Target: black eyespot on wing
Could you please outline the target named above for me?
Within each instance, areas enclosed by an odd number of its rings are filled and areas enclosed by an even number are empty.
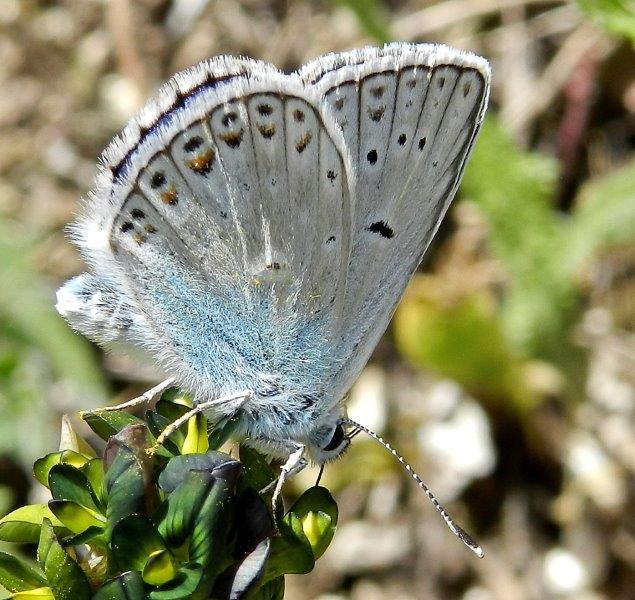
[[[127,221],[120,226],[120,230],[122,233],[126,233],[134,228],[134,226],[131,222]]]
[[[376,221],[366,228],[369,232],[377,233],[383,237],[389,239],[394,236],[394,232],[392,228],[388,224],[383,221]]]
[[[202,145],[204,141],[202,137],[198,136],[194,136],[187,141],[184,145],[183,148],[185,152],[192,152],[198,148]]]
[[[402,146],[405,144],[406,140],[407,139],[405,134],[402,133],[398,138],[398,144]]]
[[[304,112],[298,109],[295,109],[293,113],[294,119],[297,122],[303,122],[305,118]]]
[[[377,162],[377,151],[373,149],[374,150],[369,151],[367,155],[367,159],[370,164],[373,165]]]
[[[371,95],[376,98],[380,98],[383,95],[384,91],[384,87],[382,86],[378,86],[371,89]]]
[[[151,187],[154,189],[158,188],[162,186],[166,183],[166,179],[165,175],[162,171],[158,171],[153,174],[150,183]]]
[[[268,104],[259,104],[257,108],[258,112],[261,116],[268,116],[272,114],[273,110],[272,106]]]
[[[425,147],[426,143],[426,137],[422,137],[419,141],[418,143],[418,147],[420,151]]]
[[[322,450],[328,452],[336,450],[342,443],[344,441],[345,435],[343,428],[340,424],[337,424],[334,430],[333,435],[330,441]]]
[[[135,219],[140,220],[145,218],[145,214],[141,209],[137,208],[133,208],[130,213],[133,219]]]
[[[327,245],[335,241],[336,239],[336,237],[332,235],[326,240]]]
[[[238,117],[237,113],[233,112],[229,112],[224,115],[222,119],[222,124],[227,127],[238,119]]]

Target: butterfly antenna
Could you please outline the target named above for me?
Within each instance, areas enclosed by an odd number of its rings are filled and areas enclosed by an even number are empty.
[[[469,548],[480,558],[483,558],[484,553],[480,545],[466,532],[458,525],[454,521],[446,511],[420,477],[406,461],[389,443],[376,433],[362,425],[350,419],[342,419],[342,424],[349,425],[354,429],[349,439],[353,437],[362,431],[384,447],[388,451],[397,459],[408,473],[425,493],[434,506],[439,512],[450,530]]]

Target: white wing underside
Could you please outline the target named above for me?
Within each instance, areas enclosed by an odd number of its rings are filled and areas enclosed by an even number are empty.
[[[386,328],[400,298],[438,228],[453,198],[487,105],[490,74],[486,60],[445,46],[392,44],[380,49],[363,49],[319,59],[300,69],[302,78],[320,90],[342,130],[357,181],[353,222],[352,251],[348,269],[345,302],[346,310],[341,333],[341,343],[351,360],[345,363],[336,379],[336,396],[345,394],[359,374]]]
[[[315,332],[304,344],[322,344],[329,349],[330,366],[318,376],[335,403],[341,399],[368,359],[452,199],[486,107],[490,74],[485,60],[443,46],[394,44],[381,49],[366,49],[323,57],[289,76],[264,63],[221,56],[175,76],[112,143],[102,157],[103,167],[74,230],[75,237],[97,280],[118,292],[125,307],[134,306],[134,338],[193,386],[207,385],[214,394],[224,391],[221,381],[233,379],[219,363],[207,370],[204,357],[213,355],[230,369],[264,360],[261,353],[284,348],[279,361],[294,361],[289,352],[304,326]],[[106,339],[82,316],[75,325],[99,341]],[[260,306],[272,321],[269,327],[256,319]],[[267,340],[238,341],[265,335]],[[73,323],[73,310],[65,311]]]

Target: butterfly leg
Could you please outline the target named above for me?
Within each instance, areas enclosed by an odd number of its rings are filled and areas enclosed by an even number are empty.
[[[111,411],[126,409],[149,403],[170,387],[174,382],[174,378],[169,378],[143,393],[142,395],[125,402],[116,405],[103,407],[87,411],[82,411],[78,414],[82,419],[87,415]]]
[[[283,486],[286,479],[296,474],[302,470],[307,466],[307,462],[303,457],[305,450],[305,446],[301,444],[297,444],[294,451],[289,456],[284,465],[282,465],[280,474],[276,482],[272,498],[272,502],[273,514],[275,514],[277,501],[280,495]]]
[[[237,393],[225,396],[209,401],[197,404],[193,408],[171,423],[160,433],[156,440],[154,445],[147,450],[150,454],[155,452],[158,447],[162,445],[167,438],[190,419],[198,414],[216,409],[221,406],[227,407],[231,405],[231,409],[227,412],[234,412],[240,409],[252,396],[252,391],[243,391]]]

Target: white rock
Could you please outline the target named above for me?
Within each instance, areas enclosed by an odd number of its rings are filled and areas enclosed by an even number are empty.
[[[552,594],[559,595],[572,596],[583,592],[589,583],[589,577],[586,568],[579,557],[564,548],[558,547],[547,552],[544,559],[543,570],[544,584],[547,591]]]

